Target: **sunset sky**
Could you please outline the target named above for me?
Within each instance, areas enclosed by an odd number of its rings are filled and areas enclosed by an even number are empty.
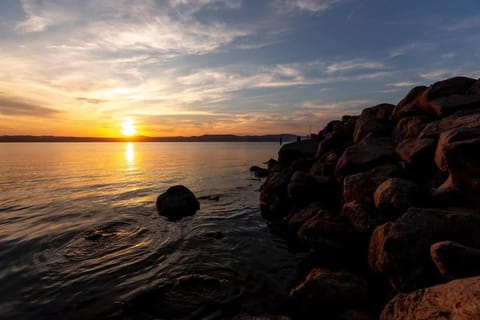
[[[360,109],[382,102],[396,103],[413,85],[426,84],[455,75],[480,77],[480,0],[391,1],[387,0],[284,0],[263,1],[233,0],[141,0],[137,1],[117,0],[0,0],[0,135],[7,135],[119,136],[134,129],[138,135],[165,136],[231,133],[236,134],[258,134],[279,133],[308,134],[310,125],[315,132],[328,121],[345,114],[356,114]]]

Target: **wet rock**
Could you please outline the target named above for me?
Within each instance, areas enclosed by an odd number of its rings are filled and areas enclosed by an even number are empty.
[[[376,136],[381,136],[388,135],[391,133],[393,126],[390,120],[391,114],[395,106],[390,104],[381,104],[376,106],[369,108],[363,110],[361,115],[356,121],[354,133],[353,138],[354,143],[358,143],[365,137],[369,134],[373,134]]]
[[[465,320],[480,319],[480,277],[473,277],[452,281],[448,283],[424,289],[418,290],[409,294],[400,294],[390,301],[383,310],[380,317],[381,320],[410,320],[408,319],[442,320],[446,319]]]
[[[251,166],[249,170],[250,172],[254,173],[255,176],[261,178],[268,176],[269,172],[267,169],[256,166]]]
[[[406,116],[416,115],[420,113],[420,110],[418,101],[429,87],[423,86],[417,86],[410,90],[406,96],[399,102],[392,112],[392,118],[396,120]]]
[[[405,212],[406,209],[416,204],[418,198],[418,188],[415,183],[405,179],[397,178],[390,178],[381,184],[376,190],[374,194],[374,199],[376,208],[384,212],[387,212],[392,215],[398,215]]]
[[[454,95],[465,94],[466,92],[476,80],[471,78],[465,77],[454,77],[449,79],[448,79],[434,83],[431,87],[428,93],[428,99],[433,100],[440,97],[444,97]]]
[[[319,201],[327,205],[333,205],[337,197],[336,194],[336,190],[335,181],[328,177],[316,176],[300,171],[296,171],[293,175],[287,188],[289,197],[292,203],[299,205],[302,205],[314,201]]]
[[[435,115],[439,117],[444,117],[465,109],[473,109],[480,108],[480,96],[476,95],[452,95],[450,96],[438,98],[430,102],[430,108]]]
[[[445,146],[444,151],[445,158],[452,178],[452,184],[456,189],[465,194],[476,203],[477,207],[480,207],[480,200],[479,196],[480,192],[480,138],[465,140],[448,144]]]
[[[448,171],[448,165],[444,156],[445,146],[451,143],[474,138],[480,138],[480,128],[457,128],[441,133],[435,154],[435,162],[438,168],[442,171]]]
[[[476,109],[474,110],[467,110],[458,112],[450,116],[440,119],[440,120],[431,122],[427,124],[420,134],[418,138],[422,139],[426,138],[437,139],[442,132],[453,129],[462,127],[465,128],[480,128],[480,109]]]
[[[279,220],[287,214],[289,210],[287,187],[290,180],[289,176],[281,172],[272,172],[267,178],[260,189],[260,206],[263,216],[270,220]]]
[[[426,125],[429,120],[424,116],[411,116],[405,117],[400,119],[393,130],[393,134],[396,141],[401,141],[405,139],[415,138],[418,137],[421,132]]]
[[[407,212],[394,222],[389,222],[376,228],[371,236],[369,250],[369,265],[374,271],[383,273],[389,280],[392,286],[398,290],[412,290],[437,283],[442,280],[432,261],[430,254],[430,248],[432,244],[445,240],[455,241],[468,246],[480,247],[480,239],[478,232],[480,225],[480,215],[476,212],[463,209],[440,209],[410,208]]]
[[[342,181],[345,176],[369,170],[377,166],[390,162],[396,158],[392,143],[390,139],[368,136],[361,143],[348,147],[339,159],[336,165],[335,173],[338,181]]]
[[[314,140],[302,140],[304,141],[289,143],[284,145],[279,151],[279,156],[278,160],[281,165],[287,167],[294,161],[300,159],[314,159],[318,144],[318,142]]]
[[[197,199],[193,193],[186,187],[181,185],[169,187],[166,192],[159,195],[156,202],[156,207],[159,214],[165,216],[171,220],[175,220],[180,219],[186,216],[194,215],[196,211],[200,209],[200,205]]]
[[[367,295],[367,284],[365,280],[349,272],[333,271],[327,269],[317,268],[313,268],[304,281],[290,292],[290,296],[304,306],[307,311],[314,312],[320,312],[317,314],[325,315],[325,312],[329,312],[340,313],[353,307],[361,307],[365,303]]]
[[[441,275],[445,278],[450,280],[453,279],[463,278],[480,275],[480,250],[462,245],[458,243],[450,241],[442,241],[433,244],[430,248],[432,259]]]
[[[366,204],[372,204],[374,200],[373,196],[376,189],[379,185],[391,177],[397,174],[398,168],[392,164],[386,164],[374,168],[367,172],[358,173],[353,175],[346,176],[343,182],[343,198],[344,202],[358,201],[359,203]]]

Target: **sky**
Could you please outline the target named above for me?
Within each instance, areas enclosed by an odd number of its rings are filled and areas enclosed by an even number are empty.
[[[185,136],[207,134],[270,134],[289,133],[303,135],[318,131],[328,122],[345,114],[358,114],[361,109],[383,102],[396,103],[415,85],[425,85],[457,75],[480,78],[480,0],[410,0],[400,1],[378,0],[136,0],[0,0],[0,135],[42,135],[114,137],[132,133],[149,136]]]

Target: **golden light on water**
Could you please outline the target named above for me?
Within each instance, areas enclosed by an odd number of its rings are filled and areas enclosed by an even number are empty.
[[[121,133],[125,136],[131,137],[132,136],[136,135],[137,132],[133,120],[129,118],[126,118],[121,125]]]
[[[135,155],[134,144],[131,142],[127,142],[126,145],[125,154],[125,158],[127,165],[132,166],[135,164]]]

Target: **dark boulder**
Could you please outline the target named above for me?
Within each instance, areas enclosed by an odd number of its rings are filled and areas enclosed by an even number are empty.
[[[369,108],[363,110],[360,117],[356,120],[355,129],[353,136],[354,143],[358,143],[365,137],[369,134],[373,134],[376,136],[381,136],[388,135],[392,132],[393,125],[390,119],[393,110],[395,106],[390,104],[381,104],[376,106]]]
[[[394,120],[398,120],[401,118],[406,116],[417,115],[421,113],[419,106],[419,101],[424,94],[428,87],[424,86],[417,86],[410,90],[406,96],[399,102],[392,112],[392,117]]]
[[[480,275],[480,250],[462,245],[458,243],[450,241],[441,241],[434,244],[430,247],[432,259],[441,275],[448,280]]]
[[[312,218],[319,213],[324,215],[321,203],[311,203],[305,207],[288,215],[285,219],[289,232],[295,239],[299,228],[307,221]]]
[[[314,140],[304,140],[302,141],[289,143],[284,145],[279,151],[278,154],[279,155],[278,160],[282,166],[287,167],[293,162],[300,159],[310,160],[314,159],[318,144],[318,142]]]
[[[476,80],[470,87],[466,92],[466,94],[473,95],[480,95],[480,80]]]
[[[390,178],[381,184],[376,190],[374,194],[375,207],[379,210],[387,213],[390,215],[396,216],[403,213],[411,206],[415,205],[419,198],[418,194],[419,190],[417,186],[414,182],[405,179],[397,178]]]
[[[388,217],[378,214],[374,208],[365,205],[356,201],[350,201],[352,202],[345,203],[342,208],[341,215],[347,217],[350,223],[356,231],[361,233],[368,234],[372,232],[374,228],[388,221],[389,219]]]
[[[249,170],[257,177],[262,178],[268,176],[269,172],[267,169],[256,166],[251,166]]]
[[[471,78],[465,77],[454,77],[449,79],[448,79],[434,83],[431,87],[429,91],[427,96],[429,100],[433,100],[437,98],[460,94],[465,94],[466,92],[476,80]]]
[[[316,154],[316,159],[322,158],[326,153],[331,152],[337,152],[352,144],[353,142],[353,133],[355,128],[355,124],[357,117],[347,117],[341,121],[331,122],[325,129],[321,131],[319,142]]]
[[[417,173],[421,173],[423,178],[424,175],[428,176],[437,169],[434,162],[434,156],[437,143],[436,139],[406,139],[398,144],[395,150],[400,159],[404,161],[406,165]]]
[[[448,319],[455,320],[467,320],[480,319],[480,276],[456,280],[447,283],[423,289],[418,290],[408,294],[399,294],[386,305],[381,314],[380,320],[408,320],[412,319],[423,320],[444,320]]]
[[[424,116],[411,116],[402,118],[397,122],[396,126],[393,131],[393,136],[397,142],[401,141],[405,139],[413,138],[417,138],[421,132],[428,122],[428,118]]]
[[[361,143],[348,147],[341,156],[336,165],[335,173],[338,181],[342,181],[345,176],[369,170],[382,164],[389,163],[396,159],[395,152],[392,145],[392,141],[387,138],[380,138],[369,136],[363,139]]]
[[[336,182],[329,177],[312,175],[301,171],[296,171],[292,176],[287,188],[289,198],[293,204],[301,205],[309,203],[309,202],[318,201],[327,205],[328,206],[334,205],[337,198],[338,198],[336,190]]]
[[[200,209],[200,205],[197,199],[193,193],[186,187],[181,185],[171,187],[165,192],[159,195],[156,201],[156,207],[159,214],[165,216],[171,220],[175,220],[180,219],[186,216],[194,215],[196,211]]]
[[[429,107],[433,114],[439,117],[444,117],[452,114],[459,111],[467,109],[476,109],[480,108],[480,96],[476,95],[450,95],[452,96],[441,97],[429,102],[430,106]]]
[[[460,127],[450,130],[446,131],[440,134],[438,143],[435,154],[435,162],[438,168],[442,171],[448,171],[448,165],[446,161],[444,153],[446,145],[450,143],[466,140],[474,138],[480,138],[480,128],[464,128]]]
[[[467,128],[480,128],[480,109],[476,109],[474,110],[466,110],[458,112],[450,116],[440,119],[440,120],[431,122],[426,125],[418,137],[420,139],[427,138],[438,139],[440,134],[445,131],[453,129],[462,127]]]
[[[445,146],[444,151],[445,157],[452,179],[452,183],[455,188],[466,195],[476,203],[477,207],[480,207],[480,200],[479,196],[480,192],[480,138],[474,138],[476,139],[465,140],[448,144]]]
[[[267,178],[260,188],[260,206],[263,216],[270,220],[278,220],[284,217],[289,212],[289,207],[287,191],[287,187],[290,180],[289,176],[281,172],[272,172]]]
[[[431,244],[445,240],[455,241],[468,246],[480,247],[480,239],[478,231],[480,229],[480,215],[476,212],[463,209],[438,209],[410,208],[407,212],[394,222],[389,222],[376,228],[371,236],[369,250],[369,264],[373,270],[382,273],[387,277],[394,288],[400,290],[412,290],[437,283],[442,280],[431,258],[430,251]]]
[[[307,313],[317,313],[325,316],[332,313],[339,314],[353,307],[364,307],[367,297],[367,282],[363,279],[349,272],[335,271],[319,268],[313,268],[304,281],[290,292],[290,296],[297,301],[297,303],[305,307]]]

